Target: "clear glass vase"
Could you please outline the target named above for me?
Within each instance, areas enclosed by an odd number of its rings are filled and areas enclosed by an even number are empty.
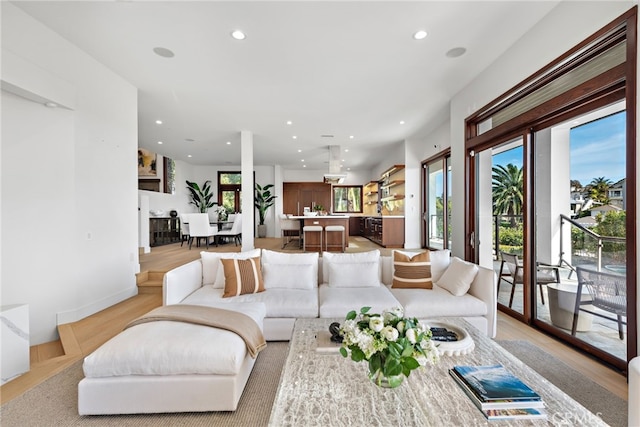
[[[400,386],[403,382],[405,377],[403,374],[392,376],[386,376],[380,369],[373,372],[369,372],[368,376],[371,381],[378,386],[384,388],[394,388]]]

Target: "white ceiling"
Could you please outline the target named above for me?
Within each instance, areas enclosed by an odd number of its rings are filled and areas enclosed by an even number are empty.
[[[328,169],[329,144],[343,148],[344,170],[367,170],[380,162],[399,141],[424,133],[444,123],[450,99],[556,5],[559,1],[386,1],[320,2],[114,1],[15,1],[14,3],[139,88],[139,145],[169,157],[200,165],[240,164],[240,130],[248,130],[254,133],[254,156],[256,165],[281,165],[286,169]],[[160,46],[175,52],[174,58],[159,57],[152,50]],[[466,54],[457,58],[446,57],[447,50],[464,46]],[[229,33],[238,28],[248,35],[242,42],[231,38]],[[429,34],[424,40],[413,40],[413,33],[424,28]]]

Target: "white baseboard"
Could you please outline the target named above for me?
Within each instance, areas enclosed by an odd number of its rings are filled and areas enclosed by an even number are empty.
[[[75,322],[121,302],[138,294],[138,288],[134,285],[132,288],[124,290],[108,297],[85,306],[72,310],[57,313],[56,316],[57,325]]]

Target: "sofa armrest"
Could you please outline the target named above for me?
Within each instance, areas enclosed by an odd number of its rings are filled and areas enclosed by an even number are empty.
[[[497,330],[497,281],[495,271],[478,265],[478,272],[468,292],[468,293],[485,302],[487,306],[487,335],[492,338],[495,337]]]
[[[195,260],[166,272],[163,281],[163,305],[167,305],[178,304],[197,289],[202,287],[202,264],[200,260]]]

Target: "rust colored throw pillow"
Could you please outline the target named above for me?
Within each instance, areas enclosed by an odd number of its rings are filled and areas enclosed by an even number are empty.
[[[392,288],[411,288],[432,289],[433,285],[431,274],[431,265],[429,251],[419,253],[413,256],[397,251],[393,251],[394,271]]]
[[[265,291],[264,287],[260,263],[260,257],[257,257],[244,260],[240,259],[221,259],[224,271],[225,279],[224,292],[223,297],[231,297],[246,294],[256,293]]]

